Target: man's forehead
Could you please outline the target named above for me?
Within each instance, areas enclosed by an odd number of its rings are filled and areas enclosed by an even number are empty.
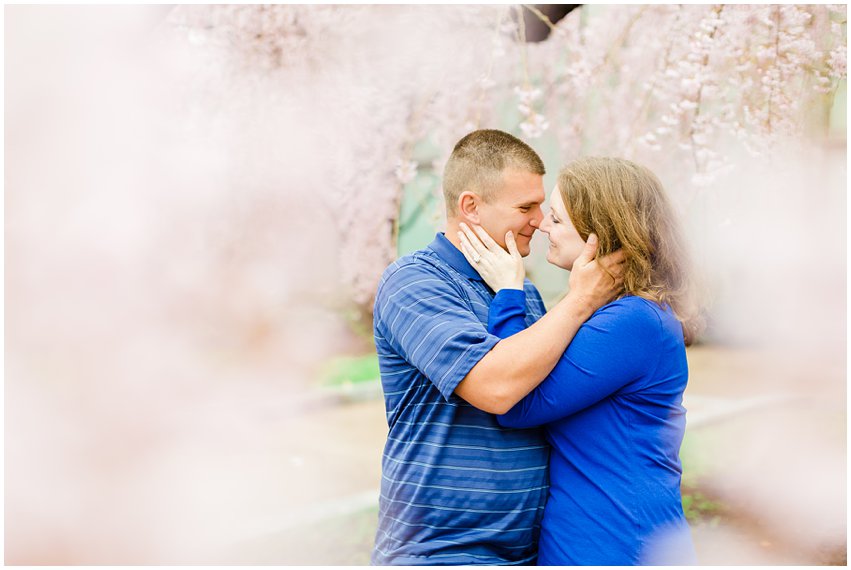
[[[527,186],[522,188],[518,188],[516,192],[513,193],[512,200],[518,204],[531,205],[540,205],[545,201],[546,196],[542,186],[538,187],[534,186]]]
[[[538,205],[544,202],[545,198],[545,194],[542,175],[532,172],[513,170],[507,170],[504,174],[504,182],[501,194],[506,198],[512,202],[518,204]]]
[[[526,197],[515,200],[515,205],[520,206],[529,206],[529,207],[541,205],[545,202],[544,195],[538,196],[530,196],[532,195]]]

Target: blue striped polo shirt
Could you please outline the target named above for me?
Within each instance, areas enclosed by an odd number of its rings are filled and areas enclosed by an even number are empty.
[[[422,565],[527,564],[535,562],[541,518],[547,493],[547,469],[549,450],[541,429],[508,429],[500,426],[494,415],[478,410],[453,393],[457,385],[501,339],[487,332],[488,309],[494,294],[445,235],[439,233],[428,247],[401,258],[385,270],[377,291],[374,312],[374,329],[389,431],[383,455],[378,528],[372,558],[372,564]],[[527,280],[525,284],[527,304],[527,324],[532,325],[546,310],[536,288]]]

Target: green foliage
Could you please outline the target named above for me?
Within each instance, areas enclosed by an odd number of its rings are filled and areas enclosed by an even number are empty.
[[[691,524],[700,521],[708,521],[711,526],[717,525],[726,511],[726,505],[707,497],[700,489],[704,486],[700,484],[711,476],[713,467],[712,460],[713,455],[712,451],[715,434],[711,431],[687,432],[682,443],[680,454],[683,470],[681,490],[683,510],[687,519]]]
[[[726,509],[723,503],[710,499],[700,491],[692,487],[684,487],[682,489],[682,504],[685,516],[690,523],[694,523],[700,521],[708,521],[711,526],[716,526],[720,521],[722,515]]]
[[[379,380],[380,374],[377,355],[373,353],[365,355],[352,357],[348,356],[334,358],[325,364],[320,374],[321,384],[325,386],[340,386]]]

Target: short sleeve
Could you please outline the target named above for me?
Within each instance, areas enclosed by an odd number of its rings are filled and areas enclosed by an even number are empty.
[[[489,334],[474,312],[459,285],[431,266],[422,263],[402,266],[385,277],[380,285],[375,304],[375,330],[392,349],[429,379],[447,400],[468,373],[500,340],[497,336]]]

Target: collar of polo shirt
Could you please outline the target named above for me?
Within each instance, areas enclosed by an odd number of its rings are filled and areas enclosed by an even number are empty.
[[[444,232],[436,233],[434,241],[428,247],[434,251],[442,260],[462,274],[471,279],[480,281],[484,281],[479,274],[469,263],[459,249],[446,238]]]

